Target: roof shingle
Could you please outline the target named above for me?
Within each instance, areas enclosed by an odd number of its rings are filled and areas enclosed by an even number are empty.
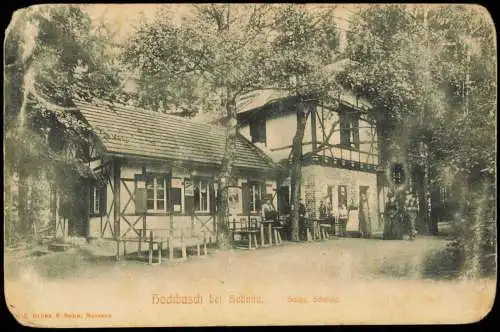
[[[84,118],[93,129],[109,153],[125,154],[149,157],[217,165],[221,164],[225,148],[225,133],[223,128],[207,124],[195,122],[191,120],[179,117],[132,107],[101,103],[90,103],[74,100],[75,104]],[[271,170],[277,167],[267,155],[252,144],[238,133],[235,161],[233,165],[237,167],[265,170]]]

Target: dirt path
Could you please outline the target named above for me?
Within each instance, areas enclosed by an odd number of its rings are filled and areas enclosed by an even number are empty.
[[[30,323],[47,326],[98,325],[113,325],[120,321],[130,325],[142,325],[267,324],[410,323],[425,322],[470,322],[481,318],[488,310],[494,295],[494,281],[455,281],[423,280],[422,275],[422,263],[429,253],[444,248],[446,242],[440,239],[420,237],[417,241],[392,241],[353,239],[340,239],[314,243],[289,244],[251,251],[212,252],[208,257],[192,258],[188,262],[153,266],[128,261],[94,264],[81,260],[72,264],[74,272],[57,270],[51,277],[42,276],[33,269],[24,267],[16,278],[6,279],[8,303],[14,304],[18,313],[26,313]],[[176,295],[202,298],[202,304],[168,304]],[[84,318],[88,312],[112,315],[106,318]],[[33,313],[42,311],[51,314],[51,318],[33,318]],[[56,313],[69,315],[65,318],[55,318]],[[73,317],[70,313],[81,314],[83,318]],[[61,254],[57,261],[63,262]]]

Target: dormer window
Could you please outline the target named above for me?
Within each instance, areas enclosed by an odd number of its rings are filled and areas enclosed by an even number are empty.
[[[251,122],[249,128],[250,126],[250,134],[252,143],[261,143],[266,144],[266,122],[265,118],[261,118],[263,119],[257,119]]]

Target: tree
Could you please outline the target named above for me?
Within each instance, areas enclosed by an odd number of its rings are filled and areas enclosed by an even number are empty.
[[[329,102],[340,89],[334,74],[325,69],[337,60],[338,35],[333,17],[334,7],[313,11],[306,6],[296,5],[288,5],[276,13],[274,24],[276,36],[272,44],[273,55],[266,70],[270,75],[270,79],[274,86],[287,92],[296,99],[297,126],[293,141],[291,153],[292,166],[291,170],[292,204],[292,240],[299,241],[299,205],[302,163],[302,147],[304,134],[308,116],[319,101]]]
[[[200,108],[208,109],[225,118],[226,136],[225,149],[217,187],[217,243],[222,248],[229,248],[229,224],[228,187],[231,181],[233,160],[235,156],[237,129],[236,120],[236,98],[262,84],[262,64],[269,56],[269,48],[266,40],[270,9],[270,5],[213,5],[194,5],[189,13],[177,24],[167,10],[160,11],[156,19],[139,27],[135,35],[131,40],[124,55],[124,59],[139,71],[143,100],[157,110],[160,106],[189,107],[196,112]]]
[[[304,103],[316,100],[333,84],[320,74],[324,72],[322,65],[333,57],[328,51],[335,47],[335,37],[330,12],[325,10],[313,14],[298,6],[252,5],[213,5],[195,5],[192,11],[175,24],[173,15],[166,10],[160,12],[156,19],[139,27],[127,48],[124,59],[139,71],[143,98],[154,110],[166,105],[191,107],[195,113],[198,109],[206,109],[225,118],[226,143],[221,172],[218,181],[218,228],[218,243],[221,248],[227,248],[229,244],[227,189],[232,173],[237,130],[236,113],[236,99],[251,91],[265,89],[280,89],[296,96]],[[295,141],[297,146],[301,146],[307,113],[302,111],[297,114],[303,114]],[[300,158],[295,158],[296,163],[300,170]],[[294,219],[298,220],[298,203]],[[300,175],[293,177],[300,182]]]
[[[383,139],[396,141],[405,153],[407,161],[416,169],[428,168],[422,181],[435,190],[444,183],[449,186],[462,187],[462,182],[476,185],[468,187],[470,192],[491,192],[482,186],[496,177],[494,170],[495,165],[492,141],[494,136],[494,121],[496,117],[496,86],[495,45],[491,19],[481,7],[452,5],[434,6],[410,6],[393,5],[362,9],[353,19],[347,54],[354,62],[343,75],[343,81],[364,92],[376,106]],[[482,205],[479,200],[470,198],[468,204],[466,196],[457,192],[458,205],[464,207],[472,203]],[[428,156],[422,160],[419,145],[413,142],[426,143]],[[470,212],[466,219],[470,224],[477,218]],[[388,160],[387,152],[381,159]],[[483,208],[476,206],[473,211]]]
[[[93,96],[106,97],[117,84],[118,67],[113,64],[107,55],[109,37],[105,31],[95,29],[86,13],[82,11],[80,7],[71,5],[43,5],[29,7],[15,12],[11,23],[7,29],[4,47],[6,57],[5,68],[5,103],[4,120],[6,193],[8,206],[6,218],[9,224],[9,236],[14,234],[13,223],[17,227],[16,234],[27,238],[33,234],[40,210],[34,206],[37,197],[47,196],[48,188],[41,188],[39,181],[57,180],[53,175],[55,162],[60,161],[70,166],[75,160],[68,160],[65,156],[63,148],[67,143],[84,139],[85,126],[75,120],[71,113],[71,99],[76,96],[87,99]],[[17,217],[12,214],[14,205],[11,189],[16,186],[11,182],[16,174],[19,178]]]

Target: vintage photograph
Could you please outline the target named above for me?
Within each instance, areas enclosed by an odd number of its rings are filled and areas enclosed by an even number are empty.
[[[250,326],[464,324],[480,321],[490,312],[495,298],[497,263],[496,177],[497,43],[493,19],[485,7],[469,4],[43,4],[17,9],[4,33],[4,280],[7,309],[19,324],[36,327]]]

